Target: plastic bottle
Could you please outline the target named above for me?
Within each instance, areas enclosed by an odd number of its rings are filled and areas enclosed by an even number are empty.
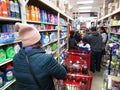
[[[15,53],[17,54],[19,52],[20,48],[19,44],[17,42],[14,46]]]
[[[11,17],[15,17],[15,6],[13,0],[10,0],[10,9]]]
[[[38,21],[38,8],[37,7],[33,8],[35,9],[35,20]]]
[[[31,18],[34,22],[35,18],[35,10],[33,4],[31,7]]]
[[[41,22],[46,22],[44,21],[45,19],[44,14],[44,10],[41,10]]]
[[[5,65],[5,69],[6,68],[4,72],[5,72],[5,79],[6,81],[10,81],[14,79],[13,70],[13,68],[10,63],[9,63]]]
[[[0,71],[0,89],[3,85],[4,86],[5,83],[4,78],[4,73]]]
[[[7,10],[9,18],[10,16],[10,4],[9,0],[6,0],[7,6]]]
[[[29,20],[30,20],[30,9],[28,5],[26,5],[26,19]]]
[[[37,7],[38,11],[38,21],[40,21],[40,9],[38,8]]]
[[[0,0],[0,16],[2,16],[2,5]]]
[[[0,63],[4,62],[6,59],[6,54],[4,50],[5,49],[0,48]]]
[[[2,13],[2,16],[8,16],[7,8],[7,4],[6,0],[1,0]]]
[[[15,17],[18,18],[20,18],[20,14],[19,11],[20,13],[19,8],[18,1],[16,0],[14,0],[15,13]]]
[[[15,54],[15,51],[13,46],[8,46],[6,49],[6,54],[8,58],[13,58]]]

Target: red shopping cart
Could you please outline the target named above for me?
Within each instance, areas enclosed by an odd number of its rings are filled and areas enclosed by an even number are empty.
[[[57,90],[91,90],[92,79],[93,77],[89,75],[85,75],[73,74],[67,74],[68,79],[61,81],[63,80],[59,81],[58,80],[57,86]]]
[[[65,58],[63,62],[62,61],[62,65],[66,68],[67,72],[67,74],[64,80],[58,81],[57,84],[57,90],[91,90],[92,79],[93,77],[91,76],[88,68],[84,68],[85,66],[88,67],[87,60],[85,58],[83,59],[84,54],[83,54],[76,52],[65,52],[64,55],[65,53]]]
[[[91,56],[91,52],[89,52],[85,50],[69,50],[68,52],[64,52],[65,58],[65,59],[78,60],[85,60],[87,63],[88,68],[90,71],[90,64]]]

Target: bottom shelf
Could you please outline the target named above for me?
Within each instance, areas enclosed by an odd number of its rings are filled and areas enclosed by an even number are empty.
[[[1,86],[0,90],[5,90],[6,89],[16,81],[15,79],[13,80],[12,80],[8,82],[2,87]]]

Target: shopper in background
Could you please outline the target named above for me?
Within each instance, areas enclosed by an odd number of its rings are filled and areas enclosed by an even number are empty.
[[[69,50],[72,49],[78,49],[77,40],[76,42],[75,33],[76,35],[75,30],[71,30],[70,32],[69,43]]]
[[[92,27],[91,30],[91,34],[89,36],[88,41],[91,47],[91,53],[92,51],[91,56],[91,70],[94,74],[95,72],[96,71],[100,72],[101,68],[100,65],[101,67],[101,60],[102,54],[101,56],[102,48],[102,37],[97,31],[96,27]]]
[[[101,33],[102,37],[102,53],[104,56],[105,52],[105,48],[108,38],[108,34],[105,29],[104,27],[100,27],[99,32]]]
[[[105,29],[104,27],[100,27],[99,32],[101,33],[102,37],[102,64],[104,64],[104,56],[106,52],[105,49],[108,38],[108,34]]]
[[[90,29],[87,28],[85,31],[85,35],[84,36],[85,38],[89,38],[90,32],[91,34]]]
[[[19,30],[19,34],[22,41],[23,47],[19,52],[20,53],[16,54],[13,60],[14,69],[14,73],[16,78],[17,90],[55,90],[54,84],[53,81],[53,77],[57,78],[58,79],[64,79],[64,78],[66,75],[66,71],[64,67],[58,64],[56,60],[54,59],[53,55],[49,54],[46,54],[44,50],[41,47],[42,45],[40,41],[41,36],[40,35],[38,31],[33,26],[26,24],[16,23],[15,25],[15,29]],[[38,83],[36,82],[35,77],[34,79],[32,72],[31,74],[30,66],[31,66],[33,72],[38,82]],[[29,61],[30,65],[28,64]],[[39,83],[39,85],[37,84]]]

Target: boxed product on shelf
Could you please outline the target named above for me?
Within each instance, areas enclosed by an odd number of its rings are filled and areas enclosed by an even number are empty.
[[[112,76],[109,75],[108,78],[108,89],[113,90],[120,90],[120,77]]]
[[[1,24],[0,27],[0,43],[11,42],[15,40],[14,35],[14,25],[12,24]]]

